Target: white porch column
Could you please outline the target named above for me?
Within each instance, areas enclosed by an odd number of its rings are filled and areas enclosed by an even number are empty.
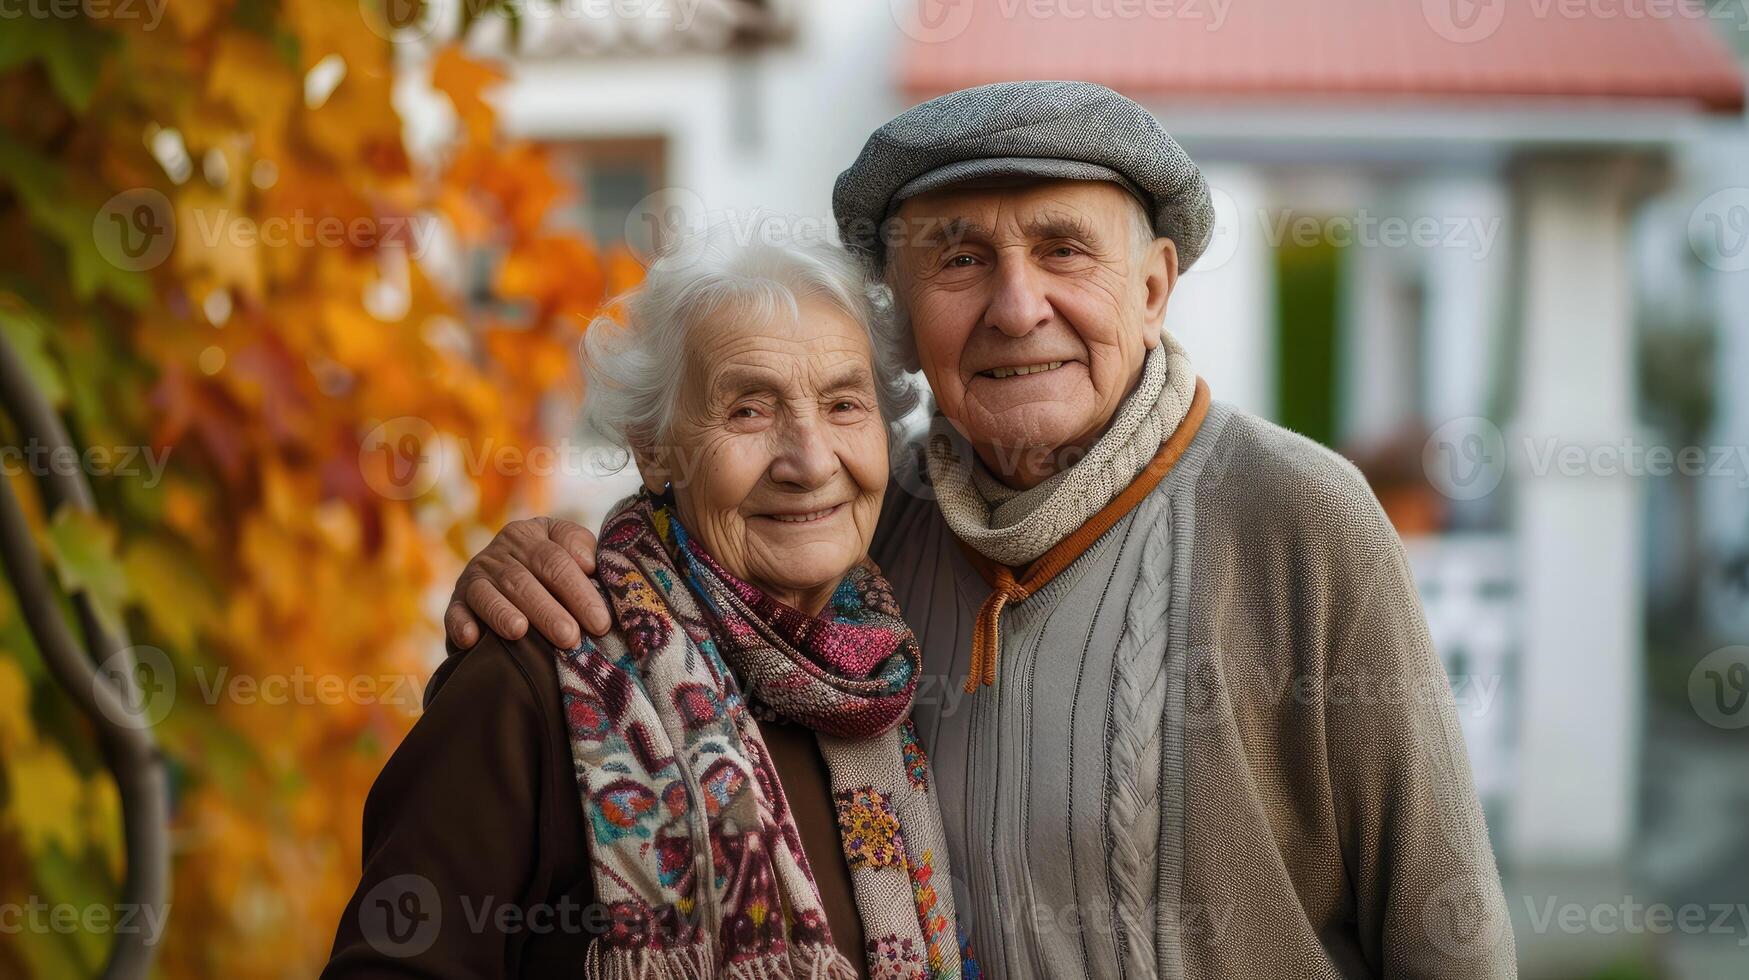
[[[1400,435],[1419,419],[1417,390],[1421,378],[1416,354],[1421,332],[1420,311],[1411,306],[1409,289],[1417,256],[1407,252],[1408,246],[1391,247],[1375,241],[1362,241],[1346,249],[1341,295],[1343,325],[1338,334],[1338,444],[1363,446]],[[1401,212],[1387,204],[1395,199],[1379,195],[1388,206],[1372,205],[1373,209],[1397,218]]]
[[[1749,202],[1741,161],[1749,157],[1749,137],[1720,138],[1706,145],[1699,179],[1694,182],[1705,196],[1689,217],[1691,245],[1710,267],[1709,283],[1718,327],[1718,343],[1714,377],[1716,404],[1708,445],[1731,453],[1734,461],[1725,474],[1699,480],[1698,493],[1701,510],[1701,538],[1711,555],[1731,555],[1749,549],[1749,515],[1745,515],[1745,479],[1741,447],[1749,447],[1749,387],[1742,382],[1749,377],[1749,242],[1745,242],[1741,211]],[[1716,573],[1708,576],[1712,594],[1706,596],[1709,626],[1722,637],[1749,637],[1749,610],[1734,591],[1720,587]]]
[[[1598,866],[1618,859],[1630,841],[1636,780],[1635,751],[1640,725],[1642,619],[1639,557],[1640,488],[1631,476],[1603,475],[1596,466],[1538,468],[1550,448],[1581,446],[1589,461],[1593,447],[1622,447],[1634,432],[1635,344],[1628,277],[1628,211],[1637,167],[1632,159],[1577,155],[1527,160],[1518,173],[1523,226],[1521,336],[1517,408],[1507,439],[1522,615],[1522,720],[1518,777],[1508,836],[1511,853],[1522,864]]]
[[[1180,280],[1167,309],[1166,328],[1185,346],[1198,373],[1208,381],[1212,396],[1264,417],[1272,417],[1275,406],[1275,279],[1270,246],[1266,236],[1268,191],[1265,179],[1252,168],[1235,164],[1212,164],[1204,167],[1217,213],[1216,233],[1204,255]]]
[[[1442,239],[1438,246],[1423,250],[1425,334],[1422,377],[1426,380],[1421,406],[1432,429],[1450,420],[1484,413],[1489,409],[1490,381],[1497,369],[1503,312],[1503,290],[1509,246],[1506,216],[1509,206],[1505,188],[1492,173],[1436,176],[1419,183],[1410,195],[1412,215],[1437,218]]]

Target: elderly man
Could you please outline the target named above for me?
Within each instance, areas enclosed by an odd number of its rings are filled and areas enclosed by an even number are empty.
[[[975,693],[918,704],[917,722],[933,760],[962,914],[990,977],[1510,978],[1515,958],[1503,897],[1442,667],[1433,650],[1399,541],[1357,470],[1321,446],[1215,401],[1161,324],[1178,277],[1208,245],[1212,213],[1203,175],[1144,108],[1098,85],[1039,81],[957,91],[911,109],[878,130],[835,187],[840,232],[887,278],[903,321],[903,351],[926,376],[939,414],[923,446],[928,482],[891,495],[872,549],[923,646],[927,671]],[[464,571],[446,622],[453,643],[471,646],[484,622],[509,637],[534,627],[561,647],[608,625],[590,583],[594,539],[577,525],[540,519],[511,525]]]

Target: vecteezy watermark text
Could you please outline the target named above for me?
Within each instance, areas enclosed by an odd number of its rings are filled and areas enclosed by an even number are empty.
[[[115,194],[94,214],[91,231],[98,253],[114,266],[129,271],[145,271],[161,265],[170,255],[179,237],[206,249],[302,248],[344,248],[362,250],[399,247],[417,261],[425,256],[441,231],[437,216],[423,213],[342,216],[296,209],[284,214],[252,215],[225,207],[193,207],[179,211],[163,193],[150,188],[136,188]]]
[[[1468,416],[1443,423],[1429,436],[1423,447],[1423,468],[1429,480],[1443,494],[1455,500],[1474,500],[1488,495],[1497,488],[1509,470],[1537,479],[1593,477],[1723,479],[1733,481],[1737,489],[1749,489],[1749,444],[1676,445],[1644,441],[1634,437],[1586,442],[1555,435],[1526,434],[1509,442],[1496,424],[1482,416]]]
[[[1749,29],[1749,0],[1581,0],[1421,0],[1423,16],[1428,26],[1442,38],[1453,43],[1466,44],[1483,42],[1494,36],[1504,24],[1509,8],[1515,8],[1514,16],[1525,16],[1536,20],[1643,21],[1664,21],[1684,19],[1709,19],[1715,22],[1737,21],[1737,30]]]
[[[23,902],[0,902],[0,935],[37,934],[71,935],[76,934],[145,935],[146,946],[156,946],[162,938],[171,906],[125,903],[113,905],[97,903],[78,905],[71,903],[50,903],[33,894]]]
[[[946,43],[962,35],[980,10],[987,16],[1010,21],[1020,19],[1035,22],[1106,21],[1110,22],[1173,21],[1198,25],[1203,31],[1214,32],[1224,25],[1234,0],[996,0],[988,5],[968,0],[889,0],[891,16],[902,33],[922,43]]]
[[[1564,902],[1554,895],[1539,901],[1533,896],[1523,896],[1527,920],[1533,932],[1540,934],[1558,932],[1571,935],[1586,934],[1635,934],[1736,935],[1738,946],[1749,946],[1749,903],[1688,903],[1677,905],[1660,902],[1643,902],[1628,893],[1618,901],[1596,903]]]
[[[98,21],[140,21],[142,30],[154,30],[161,22],[167,0],[0,0],[0,21],[29,19],[69,21],[75,19]]]
[[[33,438],[21,446],[0,446],[0,472],[8,476],[73,476],[78,475],[134,478],[143,476],[142,486],[149,489],[159,485],[168,462],[170,448],[155,449],[148,446],[90,446],[81,450],[65,445],[48,446]]]

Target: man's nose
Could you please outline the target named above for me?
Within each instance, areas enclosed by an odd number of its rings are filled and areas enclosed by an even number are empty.
[[[1022,337],[1048,323],[1054,314],[1045,293],[1044,284],[1038,273],[1023,256],[1005,255],[997,260],[994,289],[986,315],[987,324],[1012,337]]]
[[[839,460],[823,427],[826,423],[817,416],[811,415],[794,419],[777,433],[780,443],[770,468],[770,476],[775,482],[811,489],[826,485],[839,469]]]

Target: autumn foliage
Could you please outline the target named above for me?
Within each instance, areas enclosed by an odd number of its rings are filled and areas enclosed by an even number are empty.
[[[155,730],[171,764],[175,887],[158,969],[170,977],[308,977],[317,972],[358,871],[362,803],[373,778],[417,714],[419,688],[442,653],[436,621],[458,560],[513,510],[538,504],[539,489],[518,473],[435,465],[445,446],[530,446],[547,440],[555,393],[572,392],[575,343],[604,296],[629,283],[637,268],[549,225],[566,192],[540,147],[501,139],[489,98],[500,73],[455,48],[399,52],[346,0],[175,0],[154,27],[140,18],[13,18],[0,29],[0,332],[23,355],[80,446],[114,449],[104,465],[87,464],[101,516],[43,512],[26,457],[8,456],[5,473],[31,513],[43,557],[65,588],[83,588],[169,666]],[[87,723],[49,679],[9,589],[0,589],[0,901],[94,908],[115,903],[124,859],[115,794]],[[55,978],[94,975],[109,937],[46,927],[0,939],[0,976]],[[410,155],[393,95],[410,78],[448,100],[454,136],[434,154]],[[426,240],[455,268],[484,267],[491,295],[464,297],[418,253]],[[18,445],[18,432],[0,419],[0,445]]]

